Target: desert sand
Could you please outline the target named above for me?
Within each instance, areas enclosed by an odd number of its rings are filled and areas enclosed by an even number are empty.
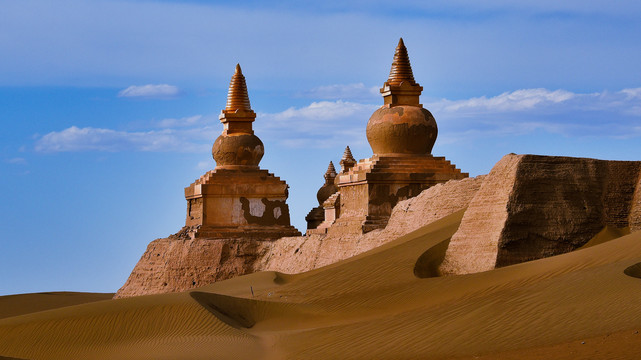
[[[22,359],[427,359],[630,359],[640,357],[641,321],[641,232],[629,234],[605,228],[583,248],[569,253],[472,274],[438,277],[438,265],[445,255],[446,244],[459,227],[464,211],[459,211],[384,245],[346,260],[297,275],[288,275],[276,272],[261,272],[235,278],[185,292],[99,301],[35,312],[0,319],[0,356]],[[0,300],[3,305],[11,303],[6,296]]]
[[[0,319],[15,316],[41,311],[97,301],[112,299],[114,293],[93,293],[71,292],[46,292],[44,293],[23,294],[4,296],[0,297]]]

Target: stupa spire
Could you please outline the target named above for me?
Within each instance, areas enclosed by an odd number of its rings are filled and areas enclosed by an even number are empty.
[[[337,175],[334,165],[332,161],[330,161],[326,172],[324,176],[326,182],[331,182],[333,185],[334,180]]]
[[[228,94],[226,106],[222,111],[219,117],[224,126],[223,134],[228,135],[242,133],[253,134],[252,123],[256,119],[256,114],[251,108],[250,102],[247,89],[246,81],[239,64],[237,64],[234,73],[231,78]]]
[[[388,80],[387,82],[391,85],[400,85],[400,83],[404,81],[408,81],[412,84],[416,84],[414,79],[412,70],[408,54],[402,38],[401,37],[396,48],[393,61]]]
[[[345,173],[356,164],[356,161],[353,156],[349,147],[347,145],[341,160],[340,161],[341,169],[342,167],[342,172]]]
[[[237,64],[233,75],[231,79],[228,93],[227,102],[225,110],[230,111],[242,110],[251,111],[251,107],[248,94],[245,78],[243,74],[242,75],[242,70],[239,64]]]
[[[344,151],[344,155],[343,153],[342,159],[354,159],[350,149],[347,145]]]
[[[415,81],[408,54],[407,49],[401,37],[396,48],[388,80],[384,84],[380,91],[384,99],[384,104],[390,107],[401,105],[423,106],[419,102],[419,98],[423,88]]]

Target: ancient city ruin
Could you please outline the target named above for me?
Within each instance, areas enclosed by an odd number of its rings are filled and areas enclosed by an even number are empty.
[[[152,241],[116,297],[182,291],[253,272],[270,270],[286,273],[300,273],[334,263],[378,247],[444,217],[464,211],[459,227],[450,239],[420,257],[414,270],[418,278],[473,273],[565,253],[590,245],[600,237],[620,236],[641,228],[641,162],[507,154],[488,174],[470,178],[443,157],[434,157],[431,152],[437,137],[437,126],[433,115],[418,102],[422,88],[414,79],[406,47],[401,38],[396,49],[389,77],[382,87],[383,104],[370,118],[365,129],[373,156],[356,162],[348,145],[340,162],[340,173],[330,161],[324,183],[317,193],[318,205],[306,215],[307,231],[303,237],[291,224],[287,203],[288,187],[286,182],[258,167],[265,148],[251,127],[256,115],[251,108],[245,79],[238,64],[232,77],[226,106],[219,117],[225,128],[213,144],[212,154],[217,166],[185,189],[187,216],[185,226],[175,235]]]

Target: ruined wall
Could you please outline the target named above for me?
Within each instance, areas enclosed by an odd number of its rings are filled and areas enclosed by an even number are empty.
[[[381,218],[387,221],[394,208],[399,202],[419,195],[422,191],[428,187],[424,184],[418,183],[402,184],[371,183],[369,186],[368,218]]]
[[[368,186],[365,182],[359,184],[340,187],[340,216],[334,224],[328,231],[333,232],[336,228],[339,234],[349,230],[354,233],[360,232],[363,219],[367,216],[368,202]]]
[[[271,242],[252,239],[189,239],[185,236],[172,236],[168,238],[158,239],[151,242],[133,270],[126,282],[116,293],[115,298],[119,298],[152,294],[182,291],[256,271],[254,266],[257,261],[265,252]]]
[[[328,230],[329,234],[339,235],[349,232],[359,234],[366,233],[373,230],[385,228],[389,220],[390,214],[398,202],[419,195],[422,191],[440,183],[444,183],[450,180],[458,180],[469,177],[467,173],[463,173],[443,157],[436,157],[425,154],[403,154],[392,155],[374,155],[370,158],[362,160],[347,172],[340,174],[337,178],[337,183],[341,196],[341,214],[334,225]]]
[[[186,240],[185,232],[152,242],[117,295],[121,297],[184,290],[256,271],[271,270],[292,273],[307,271],[351,257],[381,245],[462,209],[466,209],[461,224],[449,243],[443,261],[438,270],[441,274],[467,274],[563,253],[579,248],[605,228],[637,231],[641,229],[641,162],[629,162],[510,154],[502,158],[487,175],[439,184],[423,191],[419,196],[399,202],[394,208],[386,228],[372,231],[363,235],[354,234],[337,222],[328,234],[282,238],[271,241],[247,234],[243,237]]]
[[[334,263],[374,248],[466,207],[483,182],[484,176],[442,183],[424,191],[417,197],[402,201],[394,208],[387,227],[361,235],[351,233],[286,237],[271,241],[248,237],[219,239],[197,238],[191,241],[187,235],[189,229],[185,228],[178,234],[151,242],[124,285],[116,294],[117,298],[150,294],[181,291],[257,271],[274,270],[289,273],[298,273]]]
[[[638,228],[638,189],[640,162],[612,161],[578,158],[525,155],[506,155],[493,169],[466,211],[459,229],[452,238],[440,269],[443,274],[464,274],[482,271],[564,253],[577,249],[585,244],[607,226],[614,228]]]
[[[434,221],[467,207],[470,201],[481,186],[484,176],[473,178],[468,178],[461,180],[452,180],[446,183],[436,185],[424,191],[416,197],[399,202],[393,209],[389,222],[385,229],[372,231],[363,235],[357,235],[346,231],[341,233],[339,228],[333,227],[334,231],[324,235],[313,235],[305,237],[296,237],[284,238],[276,240],[261,259],[257,267],[262,270],[274,270],[289,273],[295,273],[309,270],[333,263],[356,255],[374,248],[422,227]]]
[[[526,156],[521,159],[508,207],[509,216],[500,240],[496,263],[499,267],[550,256],[571,251],[585,244],[606,226],[617,228],[624,228],[628,226],[628,217],[639,171],[639,162],[622,162],[560,157]]]
[[[628,219],[630,231],[637,231],[641,230],[641,172],[638,179],[633,197],[629,215]]]
[[[506,155],[495,165],[485,179],[479,190],[471,201],[464,215],[460,226],[450,241],[443,264],[441,266],[440,271],[446,274],[463,273],[471,273],[493,268],[496,262],[496,251],[505,222],[508,216],[507,206],[515,179],[518,165],[522,157],[521,155]]]

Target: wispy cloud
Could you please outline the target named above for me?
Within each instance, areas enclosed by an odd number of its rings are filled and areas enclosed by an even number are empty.
[[[92,151],[117,152],[121,151],[184,152],[195,152],[206,151],[210,145],[206,142],[211,138],[215,132],[208,128],[193,129],[178,131],[173,129],[153,130],[142,132],[131,132],[108,129],[87,127],[83,128],[73,126],[61,131],[53,132],[47,134],[38,139],[35,145],[35,150],[39,152],[67,152]]]
[[[299,108],[291,107],[284,111],[277,113],[267,113],[259,114],[266,118],[266,123],[276,126],[283,123],[289,123],[293,121],[297,121],[296,129],[314,129],[325,126],[330,122],[334,122],[338,119],[345,118],[350,118],[361,114],[366,111],[372,111],[378,107],[378,105],[349,102],[339,100],[337,101],[327,101],[313,102],[307,106]]]
[[[630,89],[625,89],[621,90],[621,93],[627,96],[627,98],[641,98],[641,88],[628,88]]]
[[[165,84],[146,84],[148,85],[137,86],[133,85],[123,90],[118,93],[118,97],[143,98],[166,99],[174,98],[180,94],[179,90],[176,86]]]
[[[380,105],[368,104],[338,100],[336,101],[326,101],[314,102],[307,106],[298,108],[293,107],[278,113],[259,113],[260,121],[256,122],[255,127],[258,133],[276,140],[289,147],[301,147],[324,148],[330,147],[361,144],[365,142],[365,127],[370,116]]]
[[[27,160],[21,157],[16,157],[14,158],[6,159],[5,162],[10,164],[23,165],[27,164]]]
[[[564,90],[526,89],[503,93],[493,97],[480,97],[462,100],[450,100],[444,99],[426,104],[436,117],[441,132],[440,141],[454,142],[481,136],[490,138],[499,136],[522,135],[536,131],[540,131],[574,137],[593,136],[616,138],[641,136],[641,131],[638,125],[641,115],[641,87],[612,92],[606,91],[586,94],[569,92]]]
[[[521,135],[539,131],[575,137],[590,136],[617,138],[641,136],[641,88],[630,88],[619,91],[582,94],[564,90],[522,89],[489,97],[485,96],[459,100],[442,99],[424,104],[435,115],[439,128],[439,142],[454,143],[482,137],[489,140],[509,136]],[[221,125],[214,116],[196,115],[178,119],[166,119],[150,123],[149,128],[139,131],[121,131],[109,129],[72,127],[38,137],[34,149],[43,152],[80,151],[153,151],[206,152],[221,130]],[[313,102],[304,107],[293,107],[277,113],[259,113],[254,126],[257,135],[264,141],[276,143],[286,147],[327,148],[366,144],[365,130],[369,116],[381,105],[337,100]]]
[[[484,112],[512,112],[525,111],[550,105],[562,103],[574,98],[578,95],[568,91],[562,90],[551,91],[546,89],[539,88],[537,89],[524,89],[511,92],[505,92],[500,95],[488,98],[484,96],[470,99],[455,101],[445,99],[435,103],[431,104],[431,108],[453,113],[469,112],[473,113]]]

